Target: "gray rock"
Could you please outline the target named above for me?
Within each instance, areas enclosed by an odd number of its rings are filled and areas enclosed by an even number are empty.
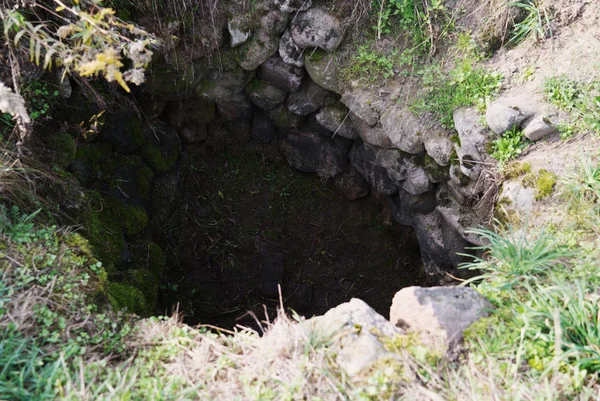
[[[238,62],[243,69],[248,70],[254,70],[258,67],[278,51],[279,45],[280,35],[287,25],[288,15],[289,14],[274,10],[269,12],[260,19],[260,28],[244,46],[239,54],[239,58]]]
[[[289,133],[280,143],[280,148],[290,166],[304,172],[317,172],[321,177],[328,178],[334,177],[344,171],[348,163],[348,154],[349,144],[347,140],[339,139],[329,139],[316,133],[300,132]]]
[[[319,8],[313,8],[298,14],[293,20],[291,24],[291,32],[293,40],[299,47],[304,48],[320,47],[328,52],[334,51],[342,42],[343,36],[339,20],[335,17],[328,14],[323,10]]]
[[[400,224],[407,226],[412,226],[412,216],[413,212],[407,207],[402,203],[399,197],[395,195],[385,197],[391,213],[392,220]]]
[[[394,105],[387,110],[381,117],[381,125],[392,146],[405,152],[411,154],[417,154],[422,153],[424,148],[423,143],[423,136],[424,128],[415,115],[407,109],[398,107]]]
[[[429,181],[426,173],[424,169],[414,158],[395,149],[387,149],[366,145],[366,148],[371,150],[375,156],[376,163],[387,171],[389,177],[397,183],[401,187],[413,195],[419,195],[429,191],[434,187]]]
[[[358,135],[349,117],[349,111],[342,103],[337,103],[330,106],[323,106],[316,116],[316,119],[319,124],[336,135],[350,139],[356,139]]]
[[[288,92],[292,92],[296,90],[300,87],[304,73],[304,69],[285,63],[280,57],[271,57],[260,66],[258,70],[258,77],[270,84],[278,88]]]
[[[556,127],[551,123],[549,119],[541,116],[538,116],[533,118],[530,122],[528,122],[523,131],[524,135],[531,141],[537,141],[541,139],[558,131]]]
[[[483,126],[480,121],[480,116],[476,109],[472,108],[462,108],[454,111],[453,116],[455,127],[458,133],[460,145],[456,146],[460,149],[459,155],[462,159],[466,154],[475,160],[482,161],[488,160],[489,156],[487,152],[487,148],[492,139],[492,134],[489,129]]]
[[[476,180],[471,180],[468,176],[463,173],[460,165],[452,165],[450,168],[450,179],[448,182],[448,188],[455,199],[462,205],[467,205],[469,201],[476,198],[482,188],[479,188]]]
[[[273,4],[283,12],[288,12],[288,13],[308,10],[312,5],[312,0],[273,0]]]
[[[304,116],[296,115],[289,112],[286,106],[282,104],[269,111],[268,110],[268,115],[271,120],[277,128],[285,130],[295,129],[299,128],[305,123],[306,117]]]
[[[236,15],[228,21],[228,30],[230,34],[231,40],[231,48],[236,47],[246,42],[250,36],[252,28],[251,21],[248,15]]]
[[[522,183],[518,181],[507,181],[503,183],[501,194],[500,194],[498,204],[518,212],[522,215],[528,215],[533,208],[535,200],[535,188],[525,188]]]
[[[392,148],[391,142],[385,131],[381,127],[377,125],[373,126],[369,126],[366,122],[359,118],[352,112],[350,112],[350,119],[357,132],[360,137],[366,144],[378,147],[385,148]]]
[[[209,72],[205,78],[201,80],[196,89],[198,97],[213,101],[222,100],[226,100],[233,95],[243,91],[254,75],[254,72],[250,71],[245,71],[238,67],[236,69],[225,71],[218,71],[214,70]]]
[[[442,130],[430,130],[425,133],[423,140],[426,153],[440,166],[447,166],[450,162],[450,157],[454,149],[454,146],[449,137],[448,133]]]
[[[487,317],[492,307],[490,303],[473,289],[464,287],[435,287],[431,288],[409,287],[401,290],[395,295],[390,311],[390,319],[391,323],[405,327],[409,330],[419,333],[424,344],[440,352],[452,351],[457,344],[462,340],[464,331],[469,325],[483,317]]]
[[[384,195],[391,195],[398,192],[398,185],[388,174],[387,170],[377,163],[376,157],[375,153],[365,147],[364,143],[356,140],[350,152],[350,162],[360,173],[374,187],[376,191]]]
[[[317,85],[310,79],[305,79],[304,81],[298,90],[290,94],[287,102],[289,111],[294,114],[301,115],[307,115],[319,109],[323,104],[327,91],[321,87]]]
[[[337,93],[341,93],[338,77],[337,65],[333,55],[319,50],[314,50],[306,54],[304,59],[305,67],[311,79],[320,86],[324,88]]]
[[[290,30],[289,29],[285,31],[280,40],[279,47],[279,55],[285,63],[293,65],[297,67],[304,67],[304,53],[303,49],[296,45],[292,38]]]
[[[277,127],[275,126],[264,112],[258,110],[253,114],[251,137],[256,141],[260,143],[269,143],[276,137],[277,133]]]
[[[499,135],[514,128],[520,128],[521,124],[527,119],[533,116],[536,112],[529,103],[527,99],[516,98],[511,97],[497,99],[489,105],[486,112],[486,117],[487,123],[491,130],[495,133]]]
[[[170,124],[176,127],[178,130],[184,126],[205,125],[214,119],[215,115],[215,103],[203,99],[194,98],[170,103],[165,110],[165,114]]]
[[[250,101],[256,106],[264,111],[268,111],[274,108],[278,105],[284,102],[287,96],[287,92],[281,89],[275,87],[263,81],[257,79],[250,82],[246,88],[246,93]]]
[[[323,338],[340,338],[332,346],[337,348],[337,362],[350,377],[356,376],[367,369],[380,359],[399,359],[398,355],[387,350],[378,339],[382,337],[392,338],[404,333],[376,312],[364,302],[358,299],[353,299],[349,302],[342,304],[328,311],[325,315],[316,317],[302,323],[300,327],[307,331],[307,335],[316,336]]]
[[[236,93],[225,99],[220,99],[216,101],[217,110],[221,116],[227,120],[246,119],[250,119],[252,116],[252,105],[244,93]]]
[[[187,124],[178,130],[178,131],[183,141],[188,144],[201,143],[205,141],[208,135],[208,129],[206,125],[195,125]]]
[[[411,222],[417,236],[420,247],[422,253],[427,255],[428,259],[433,262],[436,267],[437,280],[442,279],[446,272],[454,268],[448,257],[448,253],[444,244],[443,227],[444,221],[439,212],[435,211],[428,214],[421,214],[413,213]]]
[[[355,200],[363,198],[369,195],[370,189],[370,185],[362,175],[353,167],[349,166],[343,173],[335,177],[334,182],[337,192],[349,200]]]
[[[409,210],[409,211],[422,214],[428,214],[433,212],[437,206],[437,202],[436,195],[435,191],[431,191],[418,195],[414,195],[410,193],[402,188],[400,188],[398,198],[401,205]]]
[[[369,126],[375,126],[378,121],[378,115],[371,106],[373,96],[369,91],[358,91],[347,92],[342,95],[341,102],[347,106],[352,113],[357,119],[361,120]]]

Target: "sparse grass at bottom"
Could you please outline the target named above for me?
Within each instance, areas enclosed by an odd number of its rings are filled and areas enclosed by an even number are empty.
[[[600,169],[597,162],[586,161],[580,170],[562,182],[564,200],[558,206],[568,209],[566,219],[541,231],[528,226],[519,229],[473,230],[488,244],[481,248],[483,256],[464,267],[479,270],[480,276],[468,282],[491,301],[496,310],[466,330],[465,342],[466,352],[458,363],[428,356],[408,338],[391,339],[385,343],[405,362],[381,361],[351,381],[337,363],[335,345],[343,336],[328,336],[300,328],[294,320],[282,315],[273,323],[266,324],[263,336],[250,330],[218,333],[182,325],[177,318],[156,317],[131,321],[131,317],[113,314],[102,300],[105,277],[100,265],[86,250],[86,241],[68,231],[38,225],[34,216],[24,216],[2,209],[0,222],[2,277],[0,284],[0,399],[23,400],[217,400],[382,400],[386,399],[455,400],[597,400],[600,393],[597,376],[600,369],[600,282],[598,220],[590,219],[600,208]]]

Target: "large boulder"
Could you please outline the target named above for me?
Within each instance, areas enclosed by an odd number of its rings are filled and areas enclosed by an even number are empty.
[[[377,192],[386,195],[391,195],[398,192],[398,184],[389,176],[387,170],[377,163],[376,155],[361,142],[356,140],[350,152],[350,160],[351,164],[374,187]]]
[[[453,118],[455,128],[458,133],[459,142],[457,145],[457,149],[459,157],[468,156],[477,161],[484,161],[490,158],[486,150],[493,138],[492,134],[489,129],[483,126],[480,121],[480,116],[476,109],[472,108],[462,108],[454,111]]]
[[[381,148],[367,145],[366,147],[375,155],[376,163],[387,171],[389,177],[397,183],[401,187],[413,195],[419,195],[431,190],[433,186],[429,180],[423,167],[419,165],[418,160],[398,150]]]
[[[238,61],[240,66],[245,70],[254,70],[260,65],[276,53],[279,47],[280,34],[285,30],[289,18],[288,14],[280,11],[272,10],[260,19],[260,26],[258,30],[242,47],[240,52]]]
[[[320,110],[316,116],[316,121],[323,127],[336,135],[350,139],[356,139],[358,135],[349,117],[349,111],[342,103],[336,103],[336,104],[325,106]]]
[[[354,90],[349,92],[345,92],[340,99],[343,104],[345,104],[356,118],[356,120],[360,120],[367,125],[371,127],[375,126],[378,123],[379,119],[378,113],[371,107],[372,105],[373,94],[371,92],[363,90]]]
[[[341,44],[343,37],[340,21],[335,17],[330,15],[320,8],[313,8],[298,14],[293,20],[291,26],[291,32],[293,40],[299,47],[304,48],[320,47],[328,52],[332,52]]]
[[[344,171],[348,163],[348,154],[349,144],[346,140],[338,139],[328,139],[321,135],[315,133],[303,131],[289,133],[280,143],[280,147],[287,161],[290,166],[304,172],[309,172],[318,173],[320,177],[329,178],[333,177]]]
[[[399,191],[398,198],[402,206],[407,208],[409,211],[417,213],[425,214],[432,213],[436,209],[437,203],[436,195],[435,191],[429,191],[425,193],[418,195],[414,195],[402,188],[400,188]]]
[[[382,338],[392,339],[397,336],[403,334],[403,331],[394,326],[391,322],[380,315],[363,301],[358,299],[352,299],[351,301],[340,305],[330,310],[324,315],[313,318],[300,324],[300,328],[306,330],[307,335],[322,338],[338,338],[331,346],[338,350],[336,357],[337,362],[351,378],[368,369],[379,360],[384,359],[389,363],[389,359],[401,361],[399,355],[387,350],[380,340]]]
[[[281,58],[285,63],[293,65],[297,67],[304,67],[304,50],[297,45],[293,40],[289,29],[285,31],[280,40],[279,47],[279,54]]]
[[[258,110],[253,114],[251,135],[252,139],[260,143],[269,143],[276,137],[277,133],[277,128],[272,122],[269,118],[264,112]]]
[[[423,143],[423,136],[424,128],[415,115],[406,108],[394,106],[388,109],[381,117],[381,125],[392,146],[405,152],[411,154],[417,154],[422,153],[424,148]]]
[[[319,109],[323,104],[327,91],[313,82],[311,79],[305,79],[298,90],[290,94],[288,98],[288,109],[291,113],[299,115],[307,115]]]
[[[441,129],[437,130],[433,129],[426,132],[423,138],[424,145],[426,153],[440,166],[448,166],[454,147],[449,134],[445,131]]]
[[[492,131],[499,135],[514,128],[520,128],[522,123],[527,119],[537,113],[535,108],[528,99],[517,97],[502,97],[491,103],[488,107],[486,113],[486,120],[488,125]]]
[[[296,90],[300,87],[304,73],[303,69],[286,63],[279,57],[271,57],[261,65],[258,70],[258,77],[270,84],[278,88],[288,92],[292,92]]]
[[[268,111],[274,108],[278,105],[284,102],[287,96],[287,92],[269,84],[267,82],[256,79],[251,81],[246,88],[246,93],[250,101],[256,106],[264,111]]]
[[[236,93],[225,99],[218,99],[216,102],[217,110],[222,117],[227,120],[246,119],[250,119],[252,115],[252,105],[244,93]]]
[[[353,167],[349,166],[343,173],[334,178],[334,184],[337,192],[349,200],[356,200],[368,196],[370,191],[370,185],[362,175]]]
[[[474,290],[466,287],[435,287],[431,288],[409,287],[399,291],[394,297],[390,312],[390,322],[395,325],[419,334],[423,344],[429,348],[442,354],[455,349],[462,339],[464,330],[480,318],[488,316],[491,304]]]
[[[306,117],[290,113],[287,107],[283,103],[268,112],[268,116],[276,127],[283,130],[291,130],[299,128],[305,123]]]
[[[252,30],[252,19],[250,15],[246,14],[242,14],[232,17],[228,22],[228,29],[231,39],[230,44],[232,48],[239,46],[246,42],[249,38],[251,34]]]
[[[329,54],[321,50],[311,50],[304,58],[305,67],[311,79],[319,85],[324,88],[337,93],[341,93],[338,76],[337,65],[333,54]]]
[[[245,71],[238,67],[231,70],[225,70],[221,71],[215,70],[209,72],[200,82],[196,89],[196,94],[201,98],[207,99],[211,101],[226,100],[233,95],[242,92],[255,74],[251,71]]]

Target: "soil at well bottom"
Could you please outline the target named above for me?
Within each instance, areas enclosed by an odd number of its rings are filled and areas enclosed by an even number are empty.
[[[185,192],[167,223],[162,226],[161,241],[166,250],[168,271],[162,287],[159,313],[170,313],[177,306],[188,324],[207,323],[227,328],[240,324],[252,324],[255,315],[259,320],[265,320],[265,310],[271,319],[279,302],[277,284],[281,283],[284,306],[308,317],[322,313],[354,297],[362,299],[384,316],[388,315],[393,295],[402,287],[425,284],[418,244],[412,228],[392,223],[382,202],[372,196],[356,201],[349,201],[337,194],[331,184],[324,183],[314,174],[304,174],[291,169],[282,161],[269,161],[253,150],[220,153],[203,146],[187,148],[185,161],[180,171],[184,181]]]

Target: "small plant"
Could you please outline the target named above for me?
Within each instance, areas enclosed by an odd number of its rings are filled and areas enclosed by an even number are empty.
[[[30,242],[35,238],[33,228],[35,226],[34,221],[35,217],[40,213],[41,209],[38,210],[28,215],[26,214],[22,214],[18,206],[14,205],[9,209],[5,206],[0,204],[0,235],[5,235],[17,243],[25,243]]]
[[[342,69],[341,74],[346,80],[360,80],[372,82],[382,79],[387,79],[395,75],[394,68],[395,64],[398,58],[397,54],[388,54],[375,50],[371,50],[370,44],[359,47],[357,54],[353,57],[349,66]]]
[[[490,72],[475,65],[477,59],[470,54],[459,61],[456,67],[447,74],[442,73],[440,65],[433,65],[423,72],[423,81],[424,91],[416,102],[411,105],[411,109],[416,113],[431,112],[440,119],[442,126],[449,128],[454,128],[453,113],[456,108],[477,105],[480,111],[484,111],[493,96],[501,86],[502,78],[500,74]]]
[[[506,132],[500,137],[492,142],[492,151],[491,156],[498,161],[501,168],[510,160],[514,159],[516,157],[523,151],[526,146],[522,131],[521,131],[516,127]]]
[[[600,81],[594,81],[587,83],[578,82],[564,76],[552,77],[546,80],[544,86],[545,97],[550,102],[571,114],[575,121],[573,124],[563,124],[561,131],[561,137],[566,138],[571,137],[575,130],[586,131],[593,131],[600,134]]]
[[[516,45],[520,43],[529,37],[533,37],[537,42],[553,35],[550,27],[551,17],[551,13],[548,8],[541,4],[541,0],[518,0],[509,5],[515,7],[522,9],[526,15],[524,19],[514,25],[509,44]]]

